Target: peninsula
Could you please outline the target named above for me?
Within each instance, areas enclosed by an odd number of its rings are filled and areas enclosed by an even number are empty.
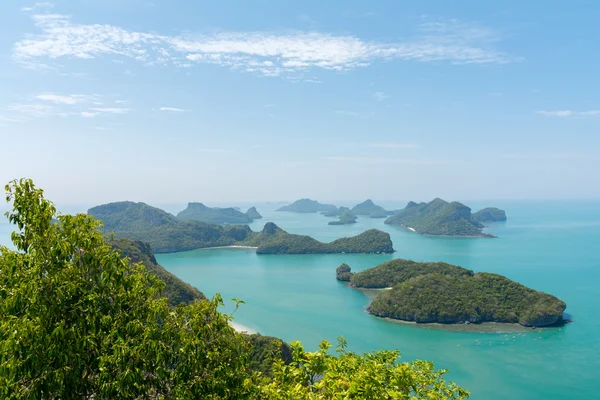
[[[447,202],[439,198],[437,198],[428,203],[421,203],[409,202],[405,208],[385,220],[386,224],[401,226],[420,234],[436,236],[481,237],[495,237],[487,233],[483,233],[484,224],[473,217],[470,208],[459,202]]]
[[[234,246],[232,245],[257,247],[257,254],[315,254],[338,253],[389,253],[394,252],[389,234],[378,230],[372,229],[354,237],[338,239],[330,243],[322,243],[308,236],[287,233],[272,223],[267,223],[261,232],[254,232],[246,225],[232,225],[224,226],[191,220],[183,221],[162,210],[143,203],[125,202],[117,202],[95,207],[88,210],[88,214],[103,222],[103,231],[107,234],[114,233],[116,238],[126,238],[149,243],[152,249],[158,253],[166,253],[213,247]]]
[[[306,198],[295,201],[294,203],[282,207],[275,211],[285,211],[299,213],[305,213],[328,212],[337,212],[337,207],[333,205],[327,204],[322,204],[317,201]]]
[[[481,272],[477,273],[467,269],[441,262],[417,262],[409,260],[395,259],[353,275],[347,265],[340,266],[336,271],[337,280],[350,281],[350,286],[357,288],[391,288],[376,295],[367,311],[376,316],[420,323],[441,323],[445,324],[497,322],[508,323],[517,323],[524,326],[537,327],[553,325],[562,322],[566,304],[554,296],[533,290],[501,275]]]

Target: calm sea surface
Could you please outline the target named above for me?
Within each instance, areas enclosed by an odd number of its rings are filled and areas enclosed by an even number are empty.
[[[495,224],[487,230],[499,239],[470,239],[425,237],[383,224],[383,219],[358,218],[358,224],[347,226],[327,226],[329,219],[317,214],[299,214],[275,212],[276,205],[256,205],[265,218],[250,225],[255,230],[260,230],[265,222],[272,221],[291,233],[306,234],[325,241],[357,234],[367,229],[376,228],[390,232],[396,252],[392,255],[257,255],[251,250],[229,249],[199,250],[182,253],[157,255],[157,259],[165,268],[209,295],[220,292],[226,300],[225,313],[234,309],[230,298],[242,298],[246,303],[234,314],[236,322],[260,333],[279,337],[287,341],[301,340],[308,349],[314,349],[322,339],[335,343],[338,336],[345,336],[352,350],[362,352],[383,348],[400,350],[405,360],[420,359],[433,360],[437,368],[451,369],[447,377],[471,391],[474,399],[594,399],[600,392],[600,231],[600,202],[541,202],[492,201],[483,203],[467,202],[475,210],[491,204],[507,210],[508,222]],[[356,272],[399,257],[427,261],[444,261],[474,270],[499,273],[535,289],[553,294],[567,303],[567,311],[575,321],[561,328],[536,329],[523,332],[483,333],[449,332],[387,322],[368,315],[364,310],[369,301],[366,295],[335,280],[335,268],[344,261]],[[10,228],[2,217],[0,224],[0,244],[7,244]],[[405,203],[380,203],[389,208],[401,208]],[[167,209],[174,212],[184,207]]]

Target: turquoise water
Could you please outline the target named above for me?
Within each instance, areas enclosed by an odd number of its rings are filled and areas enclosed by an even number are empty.
[[[314,349],[323,338],[335,344],[336,337],[345,335],[352,350],[360,352],[384,348],[401,350],[405,360],[420,358],[434,361],[437,367],[451,370],[448,377],[472,392],[474,399],[597,399],[600,392],[600,304],[597,294],[600,288],[600,202],[541,202],[491,201],[483,203],[467,202],[473,209],[490,204],[506,209],[510,221],[493,225],[488,231],[498,235],[499,239],[468,239],[424,237],[382,224],[384,220],[359,218],[359,223],[348,226],[327,226],[328,218],[315,214],[306,215],[274,212],[275,205],[258,205],[258,210],[266,217],[251,224],[254,230],[260,230],[266,221],[272,221],[290,232],[311,235],[323,241],[356,234],[374,227],[390,232],[397,252],[391,255],[257,255],[251,250],[229,249],[201,250],[156,256],[163,266],[209,295],[220,292],[226,300],[225,313],[234,309],[229,299],[237,296],[247,302],[234,314],[237,322],[261,333],[280,337],[286,341],[301,340],[307,348]],[[553,294],[565,301],[575,322],[560,328],[529,330],[524,333],[473,333],[440,331],[386,322],[363,312],[369,300],[362,292],[348,288],[335,280],[335,268],[344,261],[357,272],[396,257],[430,261],[441,260],[475,270],[499,273],[533,288]],[[0,243],[6,244],[10,230],[3,220],[0,224]],[[381,204],[390,208],[402,207],[403,203]],[[173,206],[169,211],[177,211],[184,207]]]

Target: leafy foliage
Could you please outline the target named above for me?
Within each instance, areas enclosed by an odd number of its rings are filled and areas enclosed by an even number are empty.
[[[210,208],[201,203],[190,202],[185,210],[182,211],[177,214],[177,218],[184,220],[192,220],[204,222],[212,224],[241,224],[250,223],[254,220],[247,214],[241,212],[233,208]]]
[[[527,326],[544,326],[554,324],[562,320],[562,316],[566,307],[565,303],[553,296],[533,290],[500,275],[487,273],[474,273],[467,269],[440,262],[421,263],[408,260],[392,260],[367,270],[352,275],[350,279],[352,286],[362,288],[392,288],[377,295],[368,308],[369,312],[378,316],[423,323],[498,322],[517,323]]]
[[[458,202],[449,203],[441,199],[437,198],[429,203],[419,203],[409,202],[406,208],[385,220],[385,224],[399,225],[404,227],[411,228],[418,233],[428,235],[461,236],[484,237],[492,237],[492,235],[482,233],[483,225],[472,217],[470,208]]]
[[[485,208],[477,212],[472,214],[473,219],[479,222],[484,223],[500,221],[506,221],[507,219],[505,211],[494,207],[488,207],[490,208]]]
[[[417,276],[434,273],[449,275],[473,275],[472,271],[442,262],[416,262],[411,260],[399,259],[395,259],[383,263],[374,267],[354,274],[351,279],[351,285],[358,288],[388,288]]]
[[[109,243],[116,249],[121,252],[122,256],[127,257],[133,264],[142,263],[150,273],[155,274],[159,279],[165,283],[165,287],[161,294],[167,298],[170,306],[173,307],[181,303],[186,304],[192,303],[196,300],[202,300],[207,298],[198,289],[184,282],[158,264],[150,246],[146,243],[120,238],[122,239],[112,239]]]
[[[287,345],[274,338],[239,335],[229,325],[230,316],[222,314],[216,309],[223,303],[220,297],[170,308],[166,298],[158,297],[166,285],[154,273],[148,272],[141,262],[133,265],[121,252],[126,252],[144,262],[153,261],[147,247],[134,242],[120,241],[123,251],[118,251],[104,240],[97,221],[89,215],[61,215],[29,179],[7,184],[7,201],[12,201],[14,209],[6,215],[19,229],[12,236],[16,251],[0,246],[0,399],[137,399],[144,398],[179,399],[263,399],[399,398],[458,399],[468,396],[467,392],[443,380],[444,371],[436,371],[429,362],[398,363],[399,352],[384,351],[362,356],[347,352],[342,340],[338,357],[327,354],[328,343],[323,343],[316,353],[305,352],[298,342],[292,345],[293,360],[291,364]]]
[[[336,206],[328,204],[322,204],[317,201],[306,198],[295,201],[295,202],[289,205],[281,207],[276,211],[285,211],[299,213],[305,213],[328,212],[334,212],[338,209]]]
[[[273,380],[260,388],[259,397],[263,399],[288,399],[292,400],[323,399],[466,399],[470,394],[452,383],[447,383],[442,379],[447,370],[434,370],[432,363],[418,360],[410,363],[399,363],[400,352],[396,351],[382,351],[361,355],[347,351],[345,341],[340,339],[336,356],[328,354],[330,343],[322,342],[318,351],[309,354],[298,342],[292,343],[293,362],[287,365],[280,361],[275,363]]]

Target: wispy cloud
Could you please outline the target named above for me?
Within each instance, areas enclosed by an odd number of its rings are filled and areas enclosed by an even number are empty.
[[[96,95],[90,95],[72,94],[68,95],[52,93],[43,93],[34,97],[39,100],[48,101],[55,103],[63,104],[72,105],[80,103],[93,102],[91,101],[97,102],[100,96]]]
[[[396,164],[419,165],[438,165],[455,164],[457,161],[440,159],[410,158],[391,158],[369,157],[359,157],[337,156],[329,156],[321,158],[326,161],[337,162],[343,162],[367,164]]]
[[[158,110],[165,112],[169,112],[180,113],[189,111],[189,110],[177,108],[169,107],[162,107]]]
[[[13,117],[3,116],[5,115],[0,115],[0,122],[21,122],[22,120],[23,119]]]
[[[362,118],[369,118],[373,116],[375,114],[371,113],[363,113],[350,111],[342,110],[335,110],[334,113],[341,115],[349,116],[353,117]]]
[[[391,97],[383,92],[378,91],[378,92],[373,93],[373,97],[376,101],[381,102],[382,102]]]
[[[28,12],[43,9],[49,9],[54,7],[54,4],[49,2],[36,2],[33,6],[23,7],[22,6],[21,11]]]
[[[89,110],[99,113],[124,114],[129,113],[131,110],[127,108],[90,108]]]
[[[200,149],[196,149],[196,151],[204,153],[227,153],[231,151],[231,150],[220,148],[198,148]]]
[[[181,67],[188,67],[196,63],[205,64],[215,64],[237,70],[271,76],[301,73],[312,68],[338,71],[364,67],[378,60],[411,60],[424,62],[444,61],[456,64],[489,64],[511,62],[513,58],[494,49],[493,43],[497,40],[491,31],[452,20],[448,21],[426,22],[418,26],[415,36],[402,42],[389,43],[363,40],[355,36],[313,32],[278,33],[274,32],[226,32],[209,35],[188,35],[172,36],[132,31],[114,25],[102,24],[75,24],[69,16],[57,14],[38,14],[32,16],[35,25],[41,32],[29,35],[15,44],[13,55],[15,59],[27,66],[38,65],[63,57],[85,59],[94,59],[102,56],[125,57],[150,65],[161,65],[170,64]]]
[[[68,113],[49,105],[43,104],[12,104],[6,107],[6,109],[12,112],[20,114],[27,117],[35,118],[53,116],[57,116],[64,117],[68,116]]]
[[[370,147],[376,148],[395,149],[412,149],[419,148],[420,146],[416,144],[410,143],[388,142],[380,142],[378,143],[372,143],[371,142]]]
[[[93,118],[100,114],[97,112],[89,112],[85,111],[80,113],[80,116],[84,118]]]
[[[537,114],[554,117],[561,117],[584,116],[600,116],[600,110],[578,111],[566,110],[562,110],[550,111],[542,110],[536,112]]]

